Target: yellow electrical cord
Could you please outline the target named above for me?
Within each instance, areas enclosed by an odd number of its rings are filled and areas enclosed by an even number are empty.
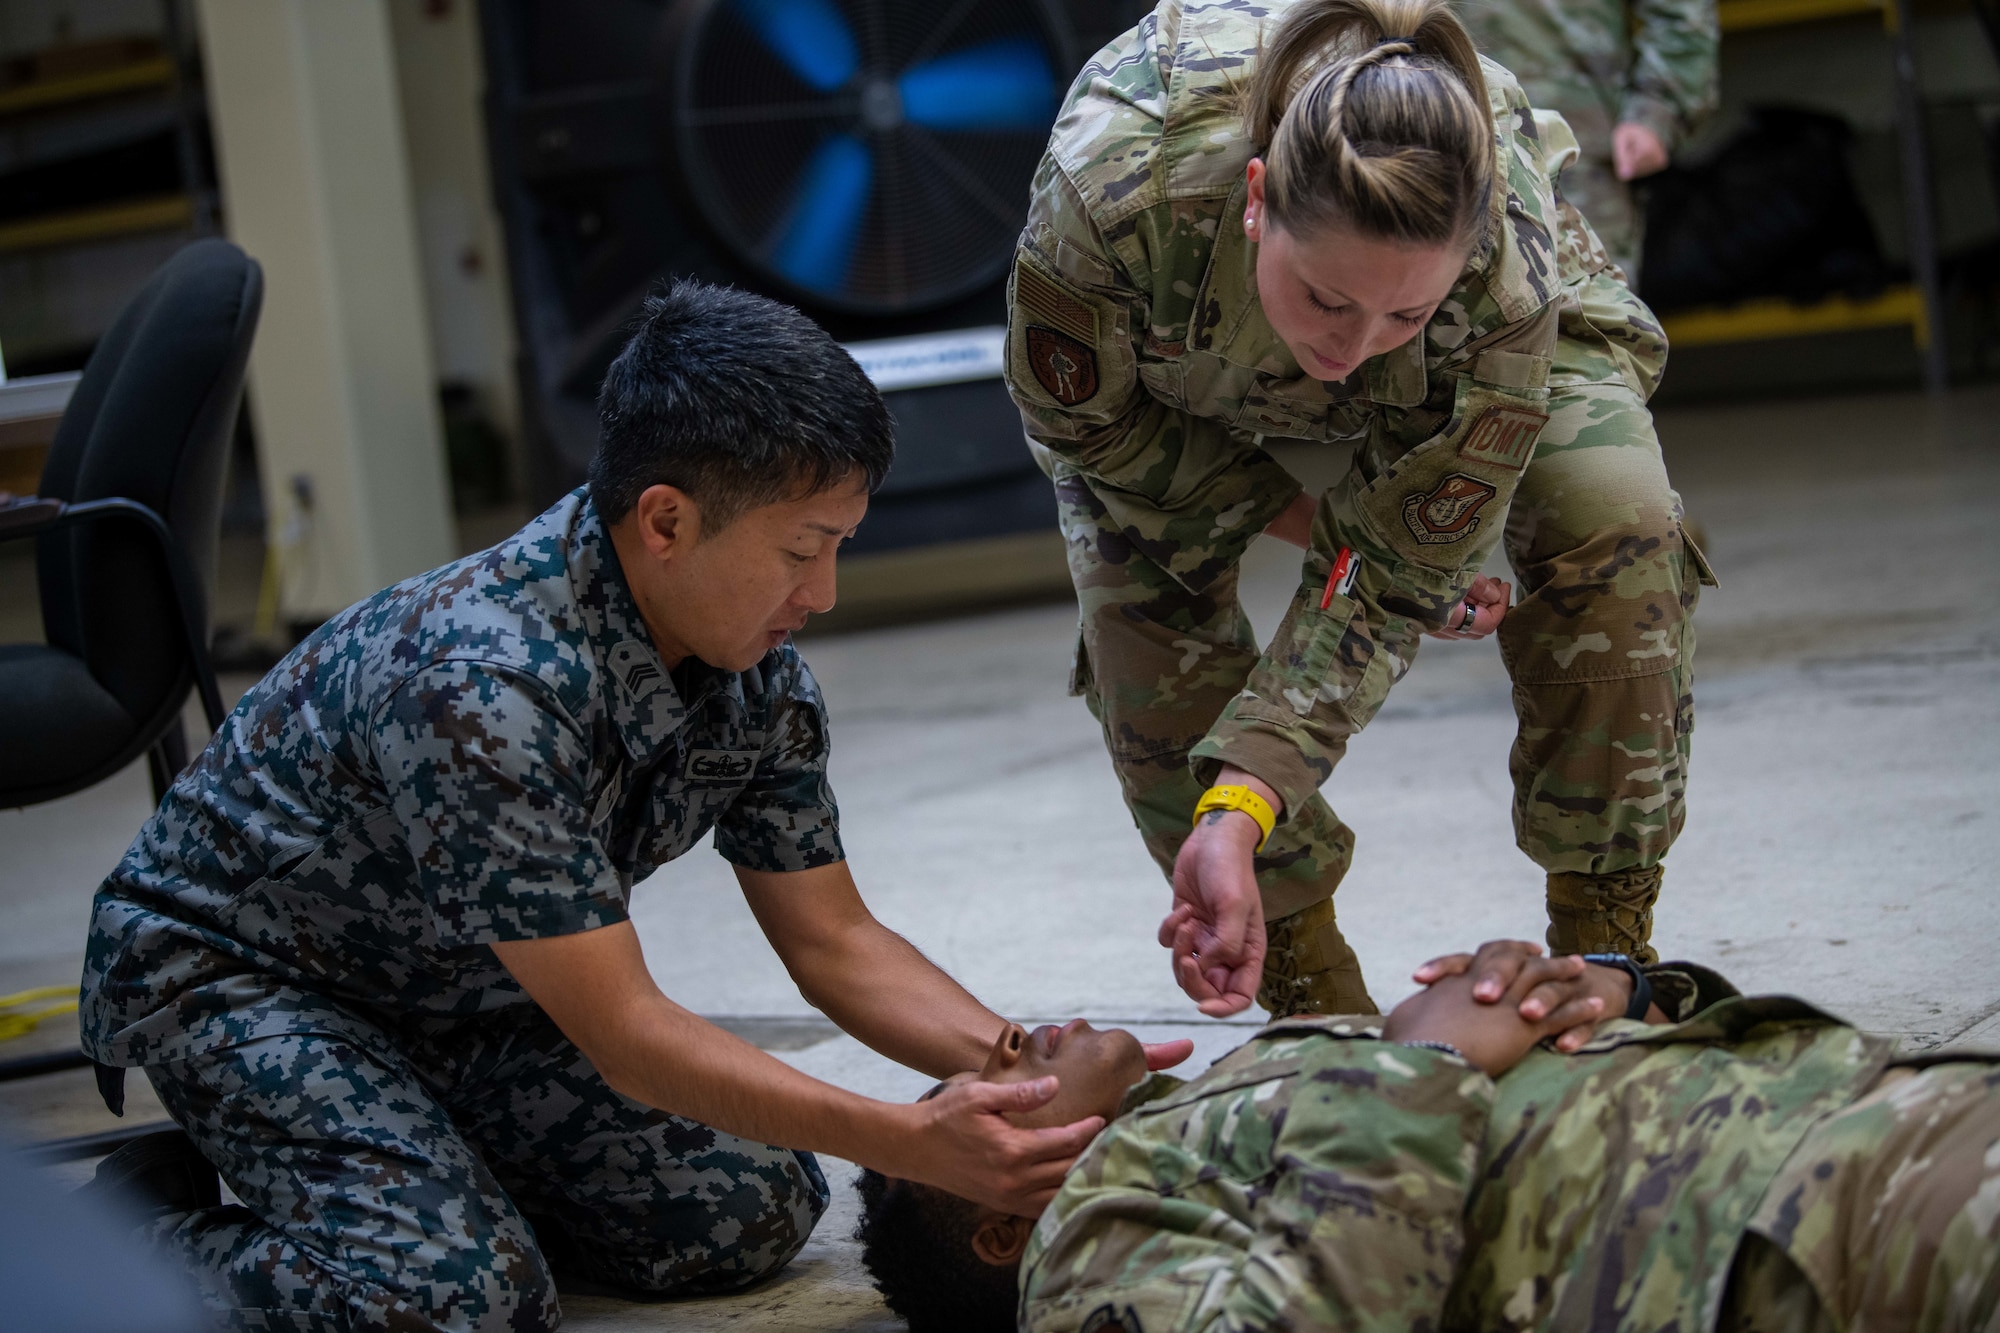
[[[11,1010],[40,1001],[55,1000],[59,1002],[17,1012],[0,1012],[0,1041],[11,1040],[28,1034],[48,1018],[77,1011],[79,1004],[78,991],[72,986],[47,986],[0,997],[0,1011]]]
[[[259,640],[275,639],[280,603],[282,575],[280,550],[276,542],[267,544],[261,577],[259,595],[253,621],[252,636]]]

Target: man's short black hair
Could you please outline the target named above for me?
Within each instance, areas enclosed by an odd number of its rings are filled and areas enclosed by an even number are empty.
[[[907,1322],[911,1333],[1013,1333],[1016,1323],[1018,1264],[1001,1266],[984,1263],[971,1247],[979,1211],[973,1202],[939,1189],[885,1176],[865,1169],[855,1184],[862,1202],[862,1217],[855,1236],[863,1246],[862,1260],[889,1309]]]
[[[880,394],[851,356],[800,311],[752,293],[684,280],[646,299],[636,330],[605,376],[599,396],[600,442],[589,471],[590,494],[605,523],[622,521],[648,487],[666,483],[688,493],[700,508],[704,533],[715,533],[749,508],[815,493],[845,482],[858,471],[871,492],[880,486],[893,458],[893,432]]]

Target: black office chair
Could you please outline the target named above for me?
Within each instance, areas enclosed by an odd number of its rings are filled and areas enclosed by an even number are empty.
[[[95,347],[61,421],[40,479],[40,493],[0,509],[0,540],[38,538],[36,564],[46,644],[0,644],[0,807],[19,807],[57,799],[96,784],[146,753],[156,801],[188,762],[180,716],[190,689],[198,690],[212,731],[223,721],[220,697],[208,652],[208,606],[213,586],[225,466],[263,292],[260,266],[232,244],[209,238],[184,247],[149,280]]]
[[[96,346],[62,417],[35,495],[0,508],[0,541],[33,537],[46,644],[0,644],[0,809],[36,804],[84,790],[147,754],[156,802],[188,763],[181,713],[191,688],[199,692],[211,732],[224,718],[208,650],[208,607],[213,585],[225,467],[262,298],[261,268],[233,244],[211,238],[185,246],[147,282]],[[150,1124],[41,1145],[35,1150],[51,1161],[97,1156],[161,1126]],[[57,1072],[91,1063],[77,1050],[0,1060],[0,1082]],[[99,1070],[99,1087],[122,1114],[121,1071]]]

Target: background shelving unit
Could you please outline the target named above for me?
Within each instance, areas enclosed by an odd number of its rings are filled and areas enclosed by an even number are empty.
[[[1894,85],[1895,117],[1912,280],[1864,301],[1838,296],[1804,306],[1777,299],[1760,299],[1731,306],[1686,310],[1664,316],[1662,322],[1673,345],[1698,346],[1902,326],[1908,327],[1919,354],[1925,388],[1940,392],[1948,382],[1932,178],[1911,39],[1909,0],[1720,0],[1717,17],[1724,34],[1879,13],[1890,48]]]
[[[207,141],[206,104],[184,0],[158,0],[157,6],[131,5],[98,16],[115,30],[75,33],[61,9],[49,8],[47,35],[29,49],[0,50],[0,285],[9,295],[0,312],[0,355],[12,377],[62,375],[77,370],[107,323],[149,273],[185,240],[216,231],[217,198]],[[20,421],[0,435],[0,489],[31,489],[45,451],[46,432]],[[25,10],[12,27],[17,39],[38,26]]]

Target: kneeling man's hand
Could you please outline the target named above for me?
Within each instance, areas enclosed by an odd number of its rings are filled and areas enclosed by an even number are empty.
[[[1186,1058],[1192,1043],[1178,1042],[1146,1046],[1122,1029],[1099,1031],[1080,1019],[1060,1026],[1046,1025],[1031,1032],[1009,1023],[996,1040],[981,1070],[954,1075],[909,1109],[919,1118],[905,1163],[895,1174],[926,1182],[1018,1217],[1037,1217],[1055,1193],[1071,1161],[1117,1111],[1126,1091],[1150,1070]]]
[[[914,1120],[894,1174],[926,1183],[1016,1216],[1038,1217],[1053,1197],[1070,1165],[1107,1122],[1100,1114],[1065,1124],[1030,1127],[1057,1097],[1058,1079],[1048,1076],[1031,1082],[1010,1084],[952,1080],[932,1096],[907,1108]]]

